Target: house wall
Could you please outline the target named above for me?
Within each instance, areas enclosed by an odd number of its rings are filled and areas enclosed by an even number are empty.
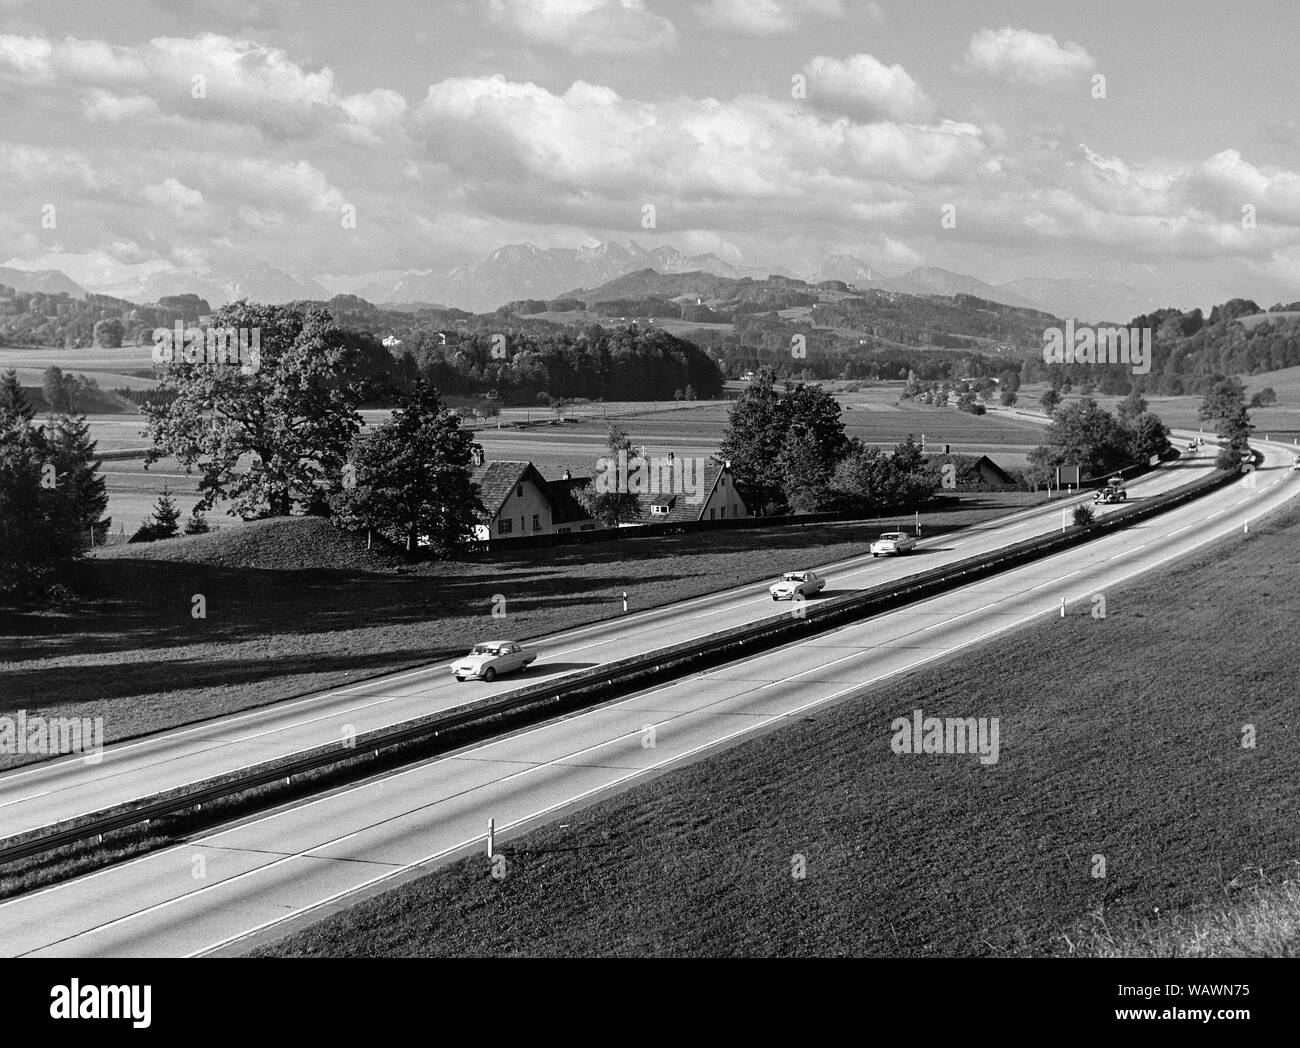
[[[747,517],[748,513],[743,500],[735,489],[733,481],[729,473],[723,472],[704,506],[700,519],[706,521],[713,519],[735,519]],[[726,509],[725,518],[722,510]]]
[[[490,538],[494,540],[552,533],[551,506],[541,491],[531,480],[526,479],[522,482],[523,496],[518,495],[518,485],[506,499],[497,516],[492,522]],[[503,518],[511,520],[512,530],[507,534],[502,534],[497,523]],[[538,515],[538,528],[533,528],[533,515]]]

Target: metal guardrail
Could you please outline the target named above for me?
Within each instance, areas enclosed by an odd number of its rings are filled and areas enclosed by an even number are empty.
[[[9,838],[14,842],[0,848],[0,863],[10,862],[158,818],[186,811],[300,774],[362,759],[364,755],[411,743],[434,740],[442,734],[531,711],[586,705],[679,674],[685,668],[697,669],[732,661],[752,651],[770,649],[920,600],[958,584],[965,584],[1037,560],[1161,514],[1228,484],[1242,474],[1221,471],[1168,494],[1112,512],[1092,524],[1024,540],[1010,546],[811,606],[798,616],[789,611],[717,633],[484,700],[451,711],[358,736],[353,744],[333,743],[294,757],[234,772],[141,802],[130,803]]]

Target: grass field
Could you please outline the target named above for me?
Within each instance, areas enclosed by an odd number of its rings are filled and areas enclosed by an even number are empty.
[[[211,535],[98,550],[85,566],[86,584],[96,599],[47,610],[0,612],[0,713],[21,709],[51,715],[102,716],[109,741],[257,706],[462,653],[488,630],[502,633],[502,623],[489,617],[494,593],[507,596],[508,631],[520,640],[620,615],[624,590],[633,609],[657,606],[766,578],[789,565],[809,566],[861,554],[878,532],[896,526],[895,519],[639,539],[501,553],[476,561],[409,563],[402,557],[374,550],[316,517],[261,521]],[[976,523],[1033,503],[1035,495],[1013,493],[968,497],[955,509],[921,515],[925,534]],[[191,595],[206,596],[208,619],[191,619]],[[0,754],[0,768],[17,759]]]
[[[727,421],[728,401],[692,402],[626,402],[576,405],[565,414],[580,421],[549,425],[555,413],[541,408],[504,408],[501,428],[478,421],[474,433],[489,460],[511,459],[532,461],[547,479],[559,479],[567,468],[575,476],[592,475],[606,448],[608,425],[617,423],[650,455],[673,451],[679,455],[708,456],[719,450]],[[952,410],[895,404],[902,387],[895,383],[863,388],[859,393],[838,394],[847,433],[869,444],[889,447],[910,435],[925,436],[932,446],[950,442],[954,451],[987,454],[1007,470],[1025,466],[1028,452],[1041,440],[1042,427],[992,414],[978,417]],[[198,475],[187,475],[174,460],[164,459],[145,471],[142,460],[109,460],[102,465],[109,497],[108,515],[113,518],[113,536],[123,528],[127,537],[150,515],[165,485],[186,515],[199,499]],[[88,415],[100,452],[148,448],[149,440],[141,435],[145,420],[138,414]],[[243,526],[241,519],[227,515],[223,503],[208,516],[211,525],[227,529]],[[363,410],[366,425],[376,425],[390,416],[388,410]],[[527,428],[513,428],[516,422],[543,421]]]
[[[494,881],[485,857],[466,859],[324,920],[264,951],[286,956],[643,955],[885,955],[894,956],[1067,955],[1080,940],[1079,924],[1105,922],[1108,937],[1086,940],[1088,949],[1142,952],[1147,941],[1193,953],[1191,927],[1213,927],[1227,899],[1229,925],[1269,929],[1234,938],[1195,937],[1212,952],[1297,952],[1294,903],[1261,910],[1259,897],[1239,887],[1293,868],[1300,846],[1300,731],[1294,698],[1300,658],[1294,637],[1300,578],[1300,511],[1292,511],[1166,570],[1108,592],[1108,618],[1096,621],[1085,608],[1061,620],[1053,617],[609,799],[504,844],[507,876]],[[963,757],[899,757],[889,749],[891,719],[916,707],[933,716],[999,716],[1003,743],[999,763],[986,767]],[[792,877],[794,855],[806,857],[806,878]],[[1255,748],[1241,746],[1245,725],[1254,726]]]
[[[134,374],[152,369],[151,346],[129,346],[116,349],[62,349],[43,347],[20,348],[0,347],[0,371],[15,369],[22,385],[40,387],[45,368],[56,365],[66,373],[81,373],[95,379],[104,390],[119,387],[147,389],[156,385],[154,379]]]

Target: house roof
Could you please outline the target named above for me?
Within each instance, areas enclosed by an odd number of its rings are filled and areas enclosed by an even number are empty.
[[[545,489],[545,482],[529,461],[495,460],[475,468],[471,476],[472,482],[480,487],[480,499],[488,519],[495,519],[509,495],[531,470],[531,479]]]
[[[939,453],[928,453],[925,457],[927,466],[951,462],[956,465],[973,467],[981,472],[991,472],[1000,482],[1009,483],[1014,479],[1009,473],[984,454],[960,453],[943,454]]]
[[[485,520],[494,520],[500,514],[505,502],[516,487],[525,481],[533,483],[540,491],[551,507],[551,525],[562,525],[592,519],[574,496],[574,492],[586,486],[591,478],[583,477],[546,481],[531,462],[519,460],[496,460],[475,468],[471,476],[472,481],[480,486],[480,499],[486,511]]]
[[[589,514],[577,500],[574,493],[590,484],[591,477],[572,477],[571,478],[547,481],[552,509],[552,523],[557,526],[591,519]]]
[[[682,523],[698,521],[702,518],[708,501],[723,474],[727,472],[726,467],[721,463],[711,460],[703,465],[698,501],[692,501],[692,493],[675,491],[669,492],[641,492],[637,495],[642,513],[637,523]],[[651,505],[669,505],[667,514],[652,514]]]

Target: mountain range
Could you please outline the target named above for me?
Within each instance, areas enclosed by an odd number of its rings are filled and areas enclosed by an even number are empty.
[[[26,270],[0,266],[0,283],[21,292],[53,294],[66,293],[74,297],[85,298],[88,291],[59,270]]]
[[[112,280],[76,282],[58,270],[16,268],[13,261],[0,269],[0,282],[24,291],[66,292],[80,298],[91,292],[138,302],[155,302],[163,296],[195,293],[215,306],[241,298],[269,303],[328,298],[336,294],[353,294],[378,304],[424,304],[486,314],[513,300],[555,298],[577,289],[598,288],[622,277],[650,270],[666,275],[696,273],[729,279],[797,276],[779,267],[759,268],[736,265],[710,253],[690,255],[668,245],[647,250],[631,240],[623,244],[608,242],[589,247],[543,249],[531,244],[506,245],[481,260],[445,270],[386,270],[355,276],[299,277],[261,262],[247,269],[228,266],[178,268],[159,263],[127,267],[127,275]],[[810,283],[832,280],[916,296],[966,294],[1009,305],[1035,309],[1088,323],[1124,322],[1162,306],[1190,306],[1193,289],[1179,289],[1178,300],[1161,300],[1122,283],[1083,279],[1025,278],[994,285],[967,275],[936,267],[920,267],[892,277],[858,256],[840,254],[827,258],[815,271],[803,277]]]

